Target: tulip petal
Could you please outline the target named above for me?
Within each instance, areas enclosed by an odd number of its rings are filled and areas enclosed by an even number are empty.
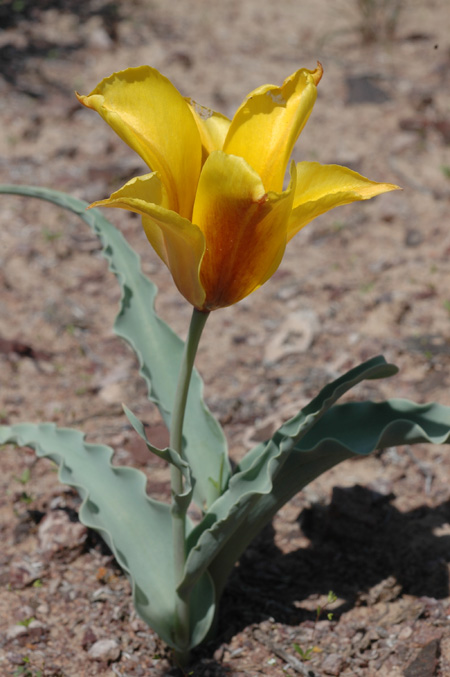
[[[205,292],[199,280],[199,270],[205,247],[205,239],[200,229],[189,221],[164,206],[165,198],[164,189],[157,174],[153,173],[132,179],[108,199],[96,202],[90,207],[113,207],[125,209],[141,215],[144,230],[149,241],[157,253],[170,270],[175,283],[182,295],[195,307],[202,308],[205,298]]]
[[[192,218],[204,234],[206,247],[200,270],[200,280],[206,294],[204,310],[212,310],[234,304],[258,288],[274,273],[282,258],[285,249],[287,223],[293,200],[293,186],[282,193],[266,193],[260,177],[242,158],[229,155],[221,151],[215,151],[208,157],[201,174]]]
[[[199,104],[190,97],[185,99],[189,106],[196,122],[202,143],[203,157],[203,164],[212,151],[222,149],[231,121],[225,116]]]
[[[323,165],[317,162],[302,162],[297,164],[297,184],[294,198],[293,207],[288,226],[288,241],[292,238],[298,231],[318,216],[336,207],[351,203],[355,201],[366,200],[386,192],[399,189],[396,185],[371,181],[358,173],[345,167],[337,165]]]
[[[96,110],[113,129],[132,149],[136,151],[151,169],[159,172],[168,196],[170,208],[186,218],[191,216],[197,182],[201,167],[201,156],[202,150],[199,132],[188,105],[176,88],[156,70],[147,66],[143,66],[118,72],[105,79],[87,96],[76,95],[80,102],[87,107]]]
[[[237,111],[232,121],[224,146],[225,152],[243,157],[260,176],[267,190],[282,191],[286,168],[295,143],[309,117],[316,99],[317,92],[316,87],[323,71],[320,63],[315,71],[301,69],[286,79],[281,87],[266,85],[253,91]]]

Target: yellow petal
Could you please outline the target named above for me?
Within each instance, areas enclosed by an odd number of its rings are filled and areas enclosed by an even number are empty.
[[[225,116],[199,104],[190,98],[186,98],[186,102],[188,103],[197,125],[202,143],[203,157],[203,164],[211,152],[215,150],[221,150],[223,146],[230,124],[230,120]]]
[[[294,198],[293,209],[289,220],[288,233],[288,241],[302,228],[318,216],[336,207],[351,203],[355,201],[366,200],[386,192],[399,189],[396,185],[371,181],[353,170],[337,165],[322,165],[316,162],[302,162],[297,164],[297,185]]]
[[[204,305],[205,293],[199,278],[199,270],[205,247],[204,237],[200,229],[189,221],[163,206],[165,201],[164,190],[156,173],[132,179],[108,199],[96,202],[91,207],[101,206],[122,208],[137,213],[141,215],[144,230],[151,245],[170,270],[175,283],[182,295],[193,305],[200,308]]]
[[[168,196],[170,208],[186,218],[191,216],[197,182],[201,167],[201,156],[202,150],[199,132],[188,105],[176,88],[156,70],[146,66],[121,71],[105,79],[87,96],[76,95],[82,104],[97,111],[113,129],[132,149],[136,151],[151,169],[159,172]]]
[[[237,111],[232,121],[224,146],[225,152],[243,157],[260,176],[267,190],[281,191],[283,186],[285,171],[295,143],[312,110],[317,94],[316,86],[322,74],[320,63],[314,72],[303,68],[286,79],[281,87],[268,85],[255,89]]]
[[[274,273],[282,258],[285,249],[287,223],[293,200],[293,187],[282,193],[266,193],[260,177],[242,158],[226,154],[221,151],[214,151],[208,158],[201,173],[194,210],[193,219],[204,234],[206,247],[200,270],[200,279],[206,294],[203,310],[212,310],[234,304],[258,288]]]

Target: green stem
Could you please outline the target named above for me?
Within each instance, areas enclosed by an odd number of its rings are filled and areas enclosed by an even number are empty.
[[[184,349],[172,415],[170,431],[170,447],[176,451],[182,456],[182,441],[183,425],[187,399],[195,357],[203,329],[210,313],[202,312],[194,308]],[[183,474],[179,469],[172,465],[171,470],[172,504],[172,521],[175,583],[177,588],[183,578],[186,555],[185,547],[186,539],[186,512],[177,504],[176,497],[184,492]],[[177,603],[175,625],[175,633],[178,645],[187,647],[189,642],[189,601],[177,595]],[[183,652],[183,663],[186,659],[186,652]]]

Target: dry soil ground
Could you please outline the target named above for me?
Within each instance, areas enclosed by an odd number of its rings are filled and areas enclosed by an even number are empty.
[[[402,397],[450,404],[450,225],[450,11],[448,0],[405,0],[397,17],[395,0],[279,0],[270,4],[255,0],[116,0],[3,0],[0,5],[0,182],[49,186],[91,201],[105,196],[145,168],[97,115],[78,106],[72,90],[88,93],[101,78],[125,67],[147,63],[167,74],[183,93],[230,116],[248,91],[266,82],[279,83],[300,66],[312,68],[319,59],[325,70],[316,107],[295,151],[296,158],[346,164],[372,178],[400,184],[404,190],[338,210],[315,221],[294,239],[277,274],[266,286],[240,304],[212,315],[198,359],[209,405],[224,424],[234,459],[310,398],[324,383],[366,358],[382,352],[402,369],[395,379],[359,387],[358,398]],[[343,677],[442,677],[450,675],[450,455],[447,447],[390,448],[369,458],[346,462],[317,480],[285,506],[243,557],[224,594],[217,641],[196,652],[190,675],[331,675]],[[3,423],[48,420],[86,430],[89,440],[112,444],[118,461],[145,469],[155,495],[168,496],[166,468],[146,456],[121,411],[122,400],[148,423],[156,445],[166,435],[138,377],[133,353],[111,332],[120,292],[100,255],[98,241],[77,218],[38,201],[2,196],[0,216],[0,418]],[[57,483],[52,465],[35,459],[29,450],[1,449],[0,504],[0,674],[50,677],[176,675],[162,643],[132,612],[128,583],[99,539],[77,523],[78,496]],[[144,269],[160,287],[158,310],[177,331],[185,335],[190,311],[146,241],[137,218],[124,212],[108,214],[142,256]],[[331,589],[336,595],[332,620],[315,615]],[[294,645],[311,654],[303,662]]]

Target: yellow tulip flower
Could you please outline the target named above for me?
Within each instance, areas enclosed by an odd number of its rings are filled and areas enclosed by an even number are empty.
[[[113,129],[151,168],[151,173],[132,179],[107,199],[96,202],[91,206],[119,207],[140,214],[147,238],[169,269],[180,292],[198,310],[209,311],[235,304],[264,284],[278,268],[288,241],[311,220],[332,208],[396,189],[394,185],[374,182],[345,167],[308,162],[291,163],[289,186],[283,191],[286,170],[294,145],[312,110],[323,70],[319,63],[315,70],[300,69],[285,80],[281,87],[265,85],[250,93],[231,120],[182,96],[166,77],[148,66],[127,69],[104,79],[88,96],[76,95],[82,104],[97,111]]]

